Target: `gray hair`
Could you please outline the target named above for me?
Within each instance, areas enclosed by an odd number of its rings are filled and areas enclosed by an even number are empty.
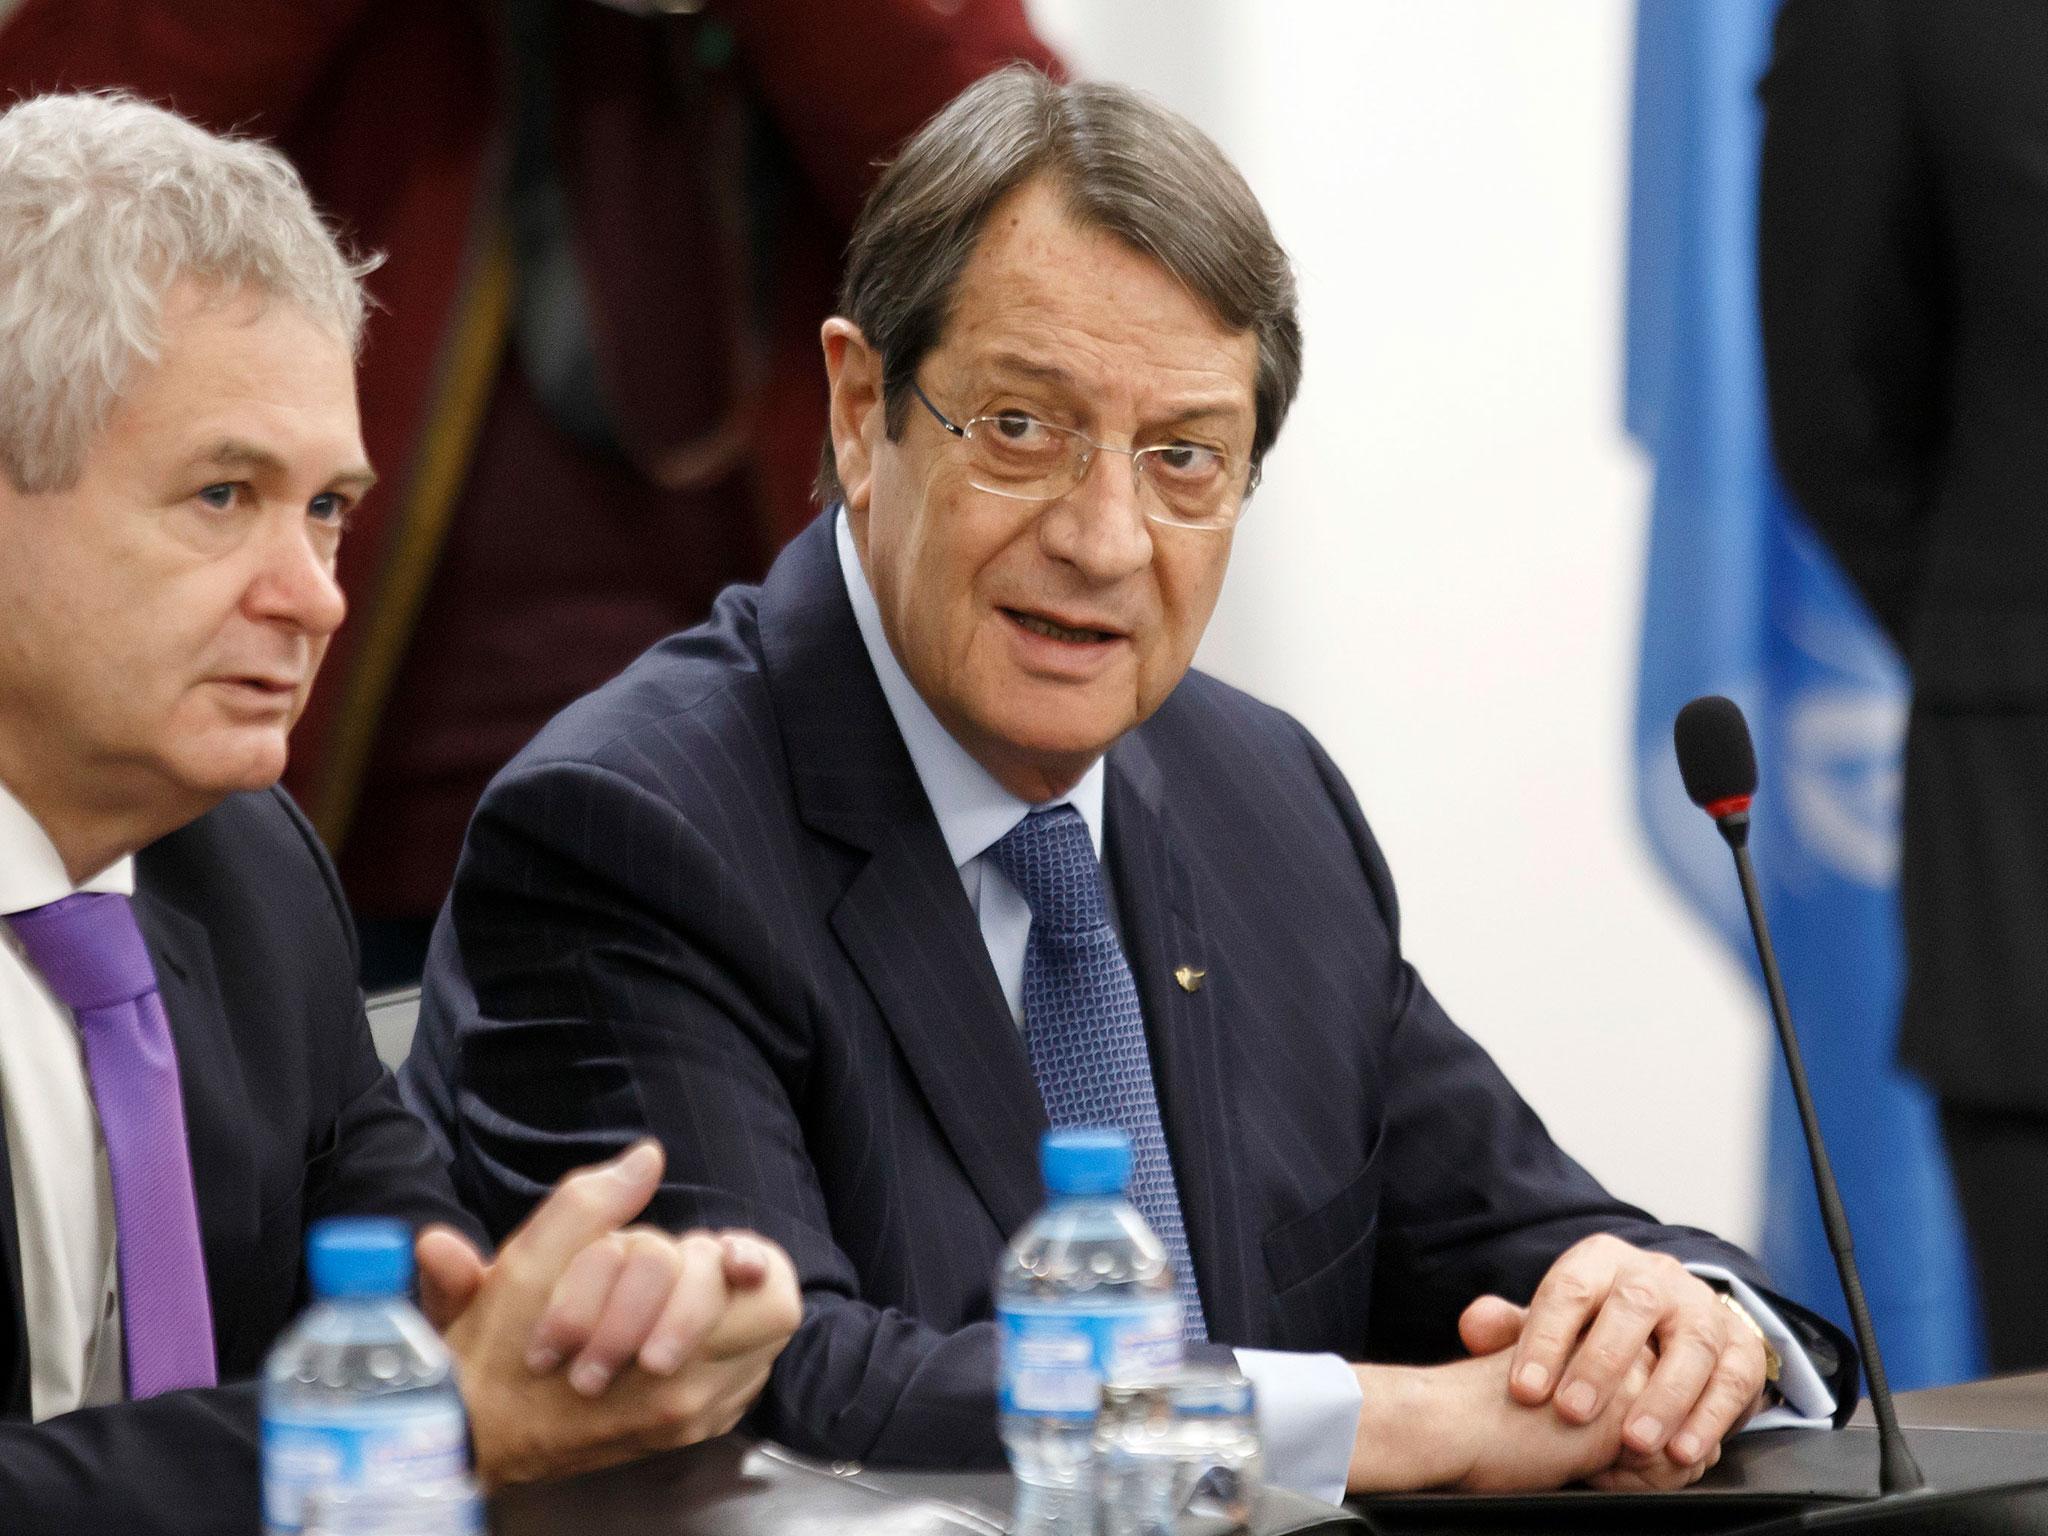
[[[1303,357],[1294,274],[1248,184],[1216,145],[1189,122],[1129,87],[1099,83],[1060,84],[1027,65],[1012,65],[970,86],[913,137],[879,180],[860,214],[850,245],[839,307],[883,358],[884,419],[891,439],[901,434],[915,372],[943,335],[958,282],[990,213],[1009,193],[1036,179],[1048,179],[1079,226],[1107,232],[1161,263],[1229,328],[1256,334],[1254,469],[1275,440],[1299,385]],[[816,490],[827,503],[844,495],[828,436]]]
[[[217,136],[127,94],[43,95],[0,112],[0,470],[23,494],[61,490],[76,482],[92,440],[105,427],[133,366],[158,360],[165,294],[175,281],[187,277],[288,301],[335,330],[353,350],[359,345],[367,302],[361,280],[376,262],[351,259],[316,213],[296,171],[276,150],[249,139]]]

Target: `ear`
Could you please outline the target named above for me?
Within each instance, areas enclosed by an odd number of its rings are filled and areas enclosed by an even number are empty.
[[[872,481],[874,453],[885,432],[881,357],[854,323],[836,315],[824,322],[821,332],[829,390],[829,424],[837,472],[844,491],[849,517],[857,528],[865,521]]]

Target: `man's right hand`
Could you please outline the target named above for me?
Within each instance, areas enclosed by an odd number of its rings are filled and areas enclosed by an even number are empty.
[[[1610,1476],[1618,1463],[1627,1464],[1622,1434],[1626,1411],[1649,1380],[1650,1356],[1638,1361],[1604,1413],[1586,1425],[1572,1425],[1553,1412],[1521,1405],[1510,1394],[1508,1373],[1513,1351],[1505,1351],[1434,1367],[1356,1366],[1364,1401],[1346,1489],[1353,1494],[1450,1487],[1476,1492],[1529,1491]]]
[[[478,1479],[486,1486],[566,1475],[719,1435],[734,1426],[765,1384],[770,1367],[802,1315],[793,1267],[779,1247],[753,1235],[657,1235],[675,1248],[667,1288],[635,1284],[629,1248],[619,1267],[585,1257],[615,1247],[620,1228],[639,1214],[660,1183],[660,1147],[645,1142],[608,1163],[570,1173],[503,1244],[491,1264],[460,1281],[462,1294],[441,1308],[444,1337],[455,1355],[470,1419]],[[626,1331],[610,1341],[614,1356],[640,1362],[597,1384],[573,1370],[540,1369],[551,1330],[576,1309],[563,1299],[578,1293],[590,1299],[572,1331],[601,1345],[624,1317]],[[423,1300],[433,1304],[428,1277],[464,1275],[455,1234],[440,1229],[421,1236]]]

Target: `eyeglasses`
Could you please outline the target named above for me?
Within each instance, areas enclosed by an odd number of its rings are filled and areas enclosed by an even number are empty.
[[[913,378],[912,390],[941,427],[966,445],[970,455],[970,485],[993,494],[1017,500],[1044,501],[1064,496],[1082,483],[1098,451],[1128,456],[1146,517],[1163,524],[1207,531],[1228,530],[1238,519],[1258,480],[1257,470],[1220,451],[1184,441],[1127,449],[1097,442],[1077,430],[1038,419],[1023,410],[1010,409],[956,423],[939,410]]]

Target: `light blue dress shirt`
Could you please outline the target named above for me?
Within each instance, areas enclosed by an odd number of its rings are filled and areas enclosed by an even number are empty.
[[[837,550],[846,590],[870,661],[978,920],[983,939],[1014,1020],[1022,1028],[1024,971],[1031,912],[1022,896],[985,852],[1036,807],[1007,791],[951,736],[910,681],[889,644],[842,506],[835,519]],[[1268,1480],[1332,1503],[1342,1500],[1363,1399],[1356,1374],[1339,1355],[1235,1349],[1238,1365],[1255,1388]],[[1759,1416],[1752,1428],[1827,1420],[1835,1410],[1833,1396],[1780,1320],[1746,1285],[1714,1266],[1692,1266],[1703,1277],[1725,1280],[1786,1360],[1781,1390],[1788,1404],[1805,1404],[1804,1414],[1784,1406]],[[1070,804],[1082,815],[1099,859],[1103,845],[1105,763],[1099,758],[1067,795],[1047,804]]]

